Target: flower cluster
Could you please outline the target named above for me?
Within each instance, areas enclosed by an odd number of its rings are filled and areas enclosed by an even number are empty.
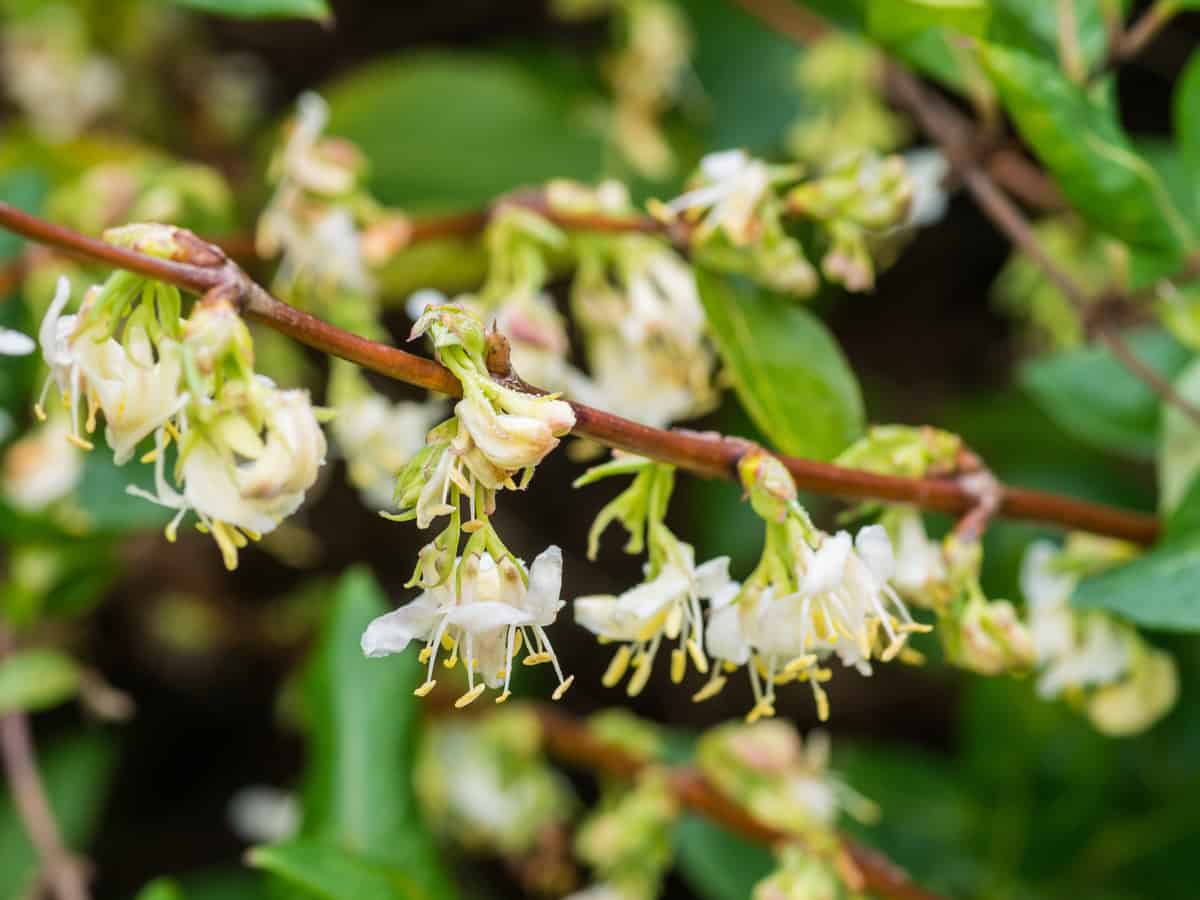
[[[428,665],[427,679],[416,691],[422,697],[435,687],[434,666],[443,647],[450,652],[445,664],[452,668],[462,655],[469,689],[457,702],[462,707],[478,698],[488,686],[503,689],[496,702],[508,699],[513,661],[523,645],[528,649],[525,665],[551,663],[559,682],[553,696],[560,699],[574,679],[565,676],[545,630],[555,619],[560,608],[562,553],[556,546],[544,551],[529,569],[505,547],[490,521],[497,491],[526,485],[537,465],[575,423],[570,405],[554,397],[529,394],[494,379],[487,366],[488,339],[477,317],[457,306],[431,306],[424,311],[414,327],[413,336],[429,334],[439,360],[461,381],[463,395],[452,418],[430,430],[426,444],[399,474],[394,495],[401,512],[386,517],[401,521],[414,520],[422,530],[444,515],[450,518],[444,530],[421,550],[411,584],[423,589],[414,601],[372,622],[362,637],[362,648],[368,657],[402,652],[413,639],[425,642],[420,659]],[[461,520],[464,499],[470,516]],[[460,552],[463,533],[469,535]]]
[[[272,530],[299,507],[325,458],[325,439],[306,391],[281,389],[253,371],[253,350],[248,332],[234,308],[226,300],[205,300],[185,320],[177,288],[117,272],[101,287],[89,288],[78,314],[64,314],[70,295],[69,283],[63,278],[40,328],[39,341],[50,373],[36,411],[46,419],[43,403],[51,384],[56,386],[66,409],[65,439],[80,449],[90,450],[99,415],[104,417],[105,439],[118,466],[128,462],[143,441],[153,437],[154,448],[140,458],[155,466],[155,492],[149,494],[131,486],[128,490],[177,511],[166,532],[172,540],[185,513],[195,512],[200,530],[213,534],[228,568],[236,567],[238,548]],[[107,239],[166,256],[195,251],[190,234],[167,226],[131,226],[106,233]],[[167,470],[168,446],[175,446],[175,463],[169,480]]]
[[[701,599],[717,604],[738,587],[728,576],[728,558],[722,557],[697,565],[693,547],[675,536],[663,522],[675,479],[672,467],[637,457],[623,457],[594,468],[576,482],[577,487],[614,475],[634,474],[633,483],[600,512],[589,536],[589,559],[597,555],[599,536],[611,521],[619,521],[631,535],[625,550],[633,554],[646,550],[645,581],[619,595],[593,595],[576,598],[574,608],[576,621],[597,635],[601,641],[620,644],[602,680],[606,687],[616,686],[631,670],[626,692],[634,697],[647,685],[658,652],[664,640],[677,644],[671,653],[670,676],[676,684],[683,680],[689,659],[700,674],[708,673],[710,666],[705,651],[705,630]]]
[[[1050,543],[1042,540],[1029,546],[1022,564],[1021,581],[1038,669],[1037,693],[1046,698],[1063,697],[1083,708],[1094,727],[1108,735],[1128,735],[1146,730],[1170,710],[1178,695],[1178,677],[1173,657],[1147,644],[1133,627],[1099,611],[1078,612],[1071,609],[1070,599],[1079,578],[1128,559],[1130,548],[1118,542],[1076,535],[1059,551]]]

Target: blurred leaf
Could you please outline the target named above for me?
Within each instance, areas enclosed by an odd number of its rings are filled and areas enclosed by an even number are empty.
[[[185,900],[185,896],[177,883],[171,879],[161,878],[153,881],[145,886],[137,895],[136,900]]]
[[[304,895],[329,900],[430,900],[448,895],[439,890],[433,890],[410,869],[371,860],[321,842],[301,839],[277,845],[251,849],[249,856],[250,864],[274,874],[291,886],[302,889]]]
[[[984,37],[990,14],[989,4],[984,0],[869,0],[867,10],[867,31],[872,38],[886,45],[910,39],[929,29],[945,29],[976,37]]]
[[[260,848],[264,867],[321,885],[327,871],[362,868],[366,885],[402,870],[401,883],[418,885],[425,898],[451,898],[455,894],[418,813],[411,782],[418,725],[417,701],[411,693],[418,682],[420,666],[415,652],[382,659],[366,659],[359,643],[368,622],[389,609],[380,588],[365,567],[349,570],[337,584],[324,630],[304,685],[309,760],[304,787],[303,848],[322,848],[312,859],[313,870],[300,865],[304,853],[291,847]],[[353,891],[335,895],[353,897]]]
[[[1200,209],[1200,144],[1200,52],[1193,52],[1186,67],[1176,82],[1173,98],[1173,125],[1181,156],[1186,160],[1186,168],[1191,177],[1191,198],[1193,207]]]
[[[781,452],[820,459],[831,459],[862,433],[864,422],[863,404],[858,384],[834,338],[820,320],[790,299],[767,291],[740,277],[717,274],[697,267],[697,282],[711,332],[734,383],[739,399],[757,426]]]
[[[371,161],[370,185],[382,201],[414,210],[442,209],[482,205],[505,191],[555,177],[591,180],[601,174],[604,148],[600,133],[586,129],[572,109],[572,97],[555,88],[560,80],[539,78],[533,67],[499,55],[457,53],[453,55],[408,56],[374,63],[333,84],[325,92],[332,111],[329,132],[354,140]]]
[[[1193,531],[1185,537],[1175,540],[1168,540],[1133,562],[1083,581],[1073,596],[1072,605],[1084,609],[1104,609],[1121,615],[1136,623],[1147,627],[1186,631],[1200,631],[1200,535]],[[1195,513],[1186,506],[1180,510],[1188,522],[1195,521]]]
[[[1105,83],[1087,91],[1068,80],[1054,63],[1046,62],[1019,51],[993,45],[982,48],[981,59],[1019,131],[1047,167],[1076,210],[1096,228],[1134,245],[1176,255],[1194,243],[1194,236],[1152,167],[1138,154],[1119,123],[1112,104],[1104,101]]]
[[[1167,515],[1177,506],[1200,469],[1200,424],[1187,412],[1170,403],[1163,403],[1162,432],[1158,456],[1159,510]],[[1200,360],[1190,364],[1173,383],[1178,394],[1190,403],[1200,405]]]
[[[681,0],[695,36],[695,48],[692,63],[705,98],[705,145],[707,149],[723,149],[736,146],[764,150],[775,146],[800,110],[803,101],[796,84],[796,65],[802,51],[792,42],[727,0]]]
[[[66,846],[77,851],[86,850],[98,826],[116,756],[113,744],[104,734],[89,732],[52,744],[47,752],[39,753],[39,769]],[[22,822],[6,791],[0,803],[0,882],[12,897],[34,896],[39,867],[37,856],[27,836]]]
[[[1059,3],[1045,0],[991,0],[992,13],[988,33],[989,40],[1038,56],[1055,65],[1059,64]],[[1107,31],[1103,7],[1107,0],[1072,0],[1077,42],[1082,60],[1088,69],[1092,69],[1104,59],[1107,48]]]
[[[76,662],[64,654],[50,649],[29,649],[9,655],[0,660],[0,714],[16,711],[36,711],[59,705],[72,697],[80,686],[80,671]]]
[[[754,885],[772,872],[776,867],[774,856],[765,846],[750,843],[734,834],[704,819],[690,815],[682,818],[675,827],[674,836],[677,864],[684,879],[700,900],[744,900],[751,896]]]
[[[0,365],[0,445],[7,440],[6,433],[14,423],[24,419],[22,407],[28,402],[38,364],[36,353],[26,357],[5,357]],[[46,179],[39,171],[32,169],[17,169],[0,175],[0,199],[27,212],[37,213],[40,209],[47,189]],[[0,295],[0,326],[29,334],[34,332],[34,324],[24,303],[20,302],[19,291],[15,290],[6,295]],[[0,229],[0,265],[7,264],[19,254],[24,244],[24,239],[11,232]]]
[[[170,519],[172,511],[128,493],[126,487],[132,483],[153,494],[153,466],[138,462],[138,454],[125,466],[117,466],[101,430],[91,437],[96,448],[85,454],[82,474],[74,496],[87,514],[90,531],[115,535],[162,526]],[[146,449],[152,448],[152,441],[148,439],[142,446]]]
[[[1160,402],[1154,392],[1126,370],[1105,348],[1087,348],[1062,352],[1024,364],[1020,373],[1020,382],[1047,414],[1063,429],[1078,438],[1100,448],[1139,457],[1152,458],[1156,452]],[[1140,331],[1129,335],[1128,342],[1137,357],[1164,377],[1173,378],[1189,360],[1187,351],[1167,335],[1158,331]]]
[[[255,19],[304,18],[326,21],[332,20],[332,14],[326,0],[172,0],[176,5],[202,12],[235,18]]]

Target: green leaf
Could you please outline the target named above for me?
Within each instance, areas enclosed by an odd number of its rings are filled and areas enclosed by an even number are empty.
[[[674,836],[677,864],[684,879],[695,894],[702,900],[743,900],[751,896],[754,885],[772,872],[777,867],[772,853],[764,846],[750,843],[734,834],[704,819],[694,816],[685,816],[675,827]]]
[[[51,746],[47,752],[39,752],[39,768],[65,845],[76,851],[85,851],[98,826],[116,756],[112,742],[104,734],[90,733],[63,740]],[[6,792],[0,800],[0,881],[9,897],[33,896],[39,869],[38,858],[9,796]]]
[[[1119,124],[1113,104],[1105,100],[1106,83],[1087,91],[1068,80],[1056,65],[1017,51],[993,45],[984,47],[979,55],[1006,109],[1022,135],[1049,170],[1074,207],[1092,225],[1135,246],[1178,255],[1193,245],[1195,238],[1154,169],[1137,152]]]
[[[1200,470],[1200,425],[1185,411],[1172,404],[1163,404],[1162,437],[1158,453],[1159,508],[1164,514],[1169,513],[1176,507]],[[1190,364],[1173,383],[1178,394],[1193,404],[1200,403],[1200,360]]]
[[[984,37],[990,14],[989,4],[984,0],[870,0],[867,9],[867,29],[870,36],[881,43],[889,45],[908,40],[930,29],[945,29],[976,37]]]
[[[59,705],[72,697],[80,686],[80,671],[76,662],[64,654],[48,649],[30,649],[10,655],[0,661],[0,714],[16,711],[36,711]]]
[[[327,22],[332,20],[333,16],[326,0],[172,0],[176,5],[206,13],[234,18],[253,19],[306,18]]]
[[[1173,97],[1173,118],[1174,130],[1181,154],[1186,161],[1188,171],[1191,176],[1191,197],[1194,208],[1200,208],[1200,52],[1194,52],[1182,74],[1177,80]]]
[[[539,78],[536,66],[499,55],[460,53],[449,55],[406,56],[371,64],[325,90],[332,111],[329,132],[354,140],[371,161],[370,186],[382,201],[417,211],[481,205],[504,192],[553,177],[593,179],[602,172],[604,147],[599,133],[584,128],[573,106],[574,96],[557,86],[564,78]]]
[[[381,590],[365,567],[352,569],[343,575],[335,589],[328,618],[305,681],[305,701],[309,762],[304,785],[303,846],[322,846],[322,862],[331,865],[357,865],[346,860],[358,860],[378,878],[395,869],[405,872],[405,882],[419,884],[425,898],[452,898],[455,892],[437,857],[428,832],[421,823],[411,782],[419,718],[413,690],[421,678],[416,652],[380,659],[366,659],[359,643],[368,622],[390,609]],[[300,855],[282,848],[263,848],[269,860],[278,849],[292,873]]]
[[[184,895],[178,884],[172,880],[163,878],[155,880],[148,884],[138,893],[136,900],[185,900]]]
[[[278,845],[253,848],[249,855],[249,864],[272,873],[291,886],[302,889],[304,895],[327,900],[428,900],[445,895],[431,890],[412,870],[371,860],[321,842],[300,839]]]
[[[1042,0],[991,0],[992,13],[988,31],[989,40],[1041,57],[1054,65],[1059,65],[1059,3]],[[1103,7],[1107,0],[1073,0],[1076,39],[1082,63],[1091,71],[1104,59],[1107,49],[1107,31]]]
[[[1156,453],[1160,403],[1157,396],[1118,362],[1107,349],[1088,348],[1061,352],[1026,364],[1020,371],[1020,382],[1044,411],[1063,429],[1081,440],[1103,449],[1149,459]],[[1168,379],[1174,377],[1189,360],[1187,351],[1167,335],[1158,331],[1141,331],[1129,335],[1128,343],[1138,358]]]
[[[697,282],[712,336],[734,383],[738,397],[756,425],[781,452],[819,459],[831,459],[862,433],[865,420],[859,385],[834,338],[819,319],[792,300],[759,287],[744,278],[719,274],[696,268]]]
[[[1119,614],[1142,626],[1183,631],[1200,631],[1200,536],[1193,531],[1188,538],[1168,541],[1131,563],[1083,581],[1073,596],[1073,606],[1084,609],[1102,609]],[[1193,516],[1190,503],[1181,506],[1181,515]]]

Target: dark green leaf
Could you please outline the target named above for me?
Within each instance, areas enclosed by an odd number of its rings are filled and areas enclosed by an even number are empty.
[[[599,134],[584,127],[572,106],[573,98],[557,88],[557,79],[540,79],[533,67],[499,55],[457,53],[392,59],[370,65],[333,85],[325,92],[332,109],[330,133],[353,139],[372,162],[370,185],[382,201],[414,209],[477,206],[510,189],[556,177],[594,179],[602,170],[604,146]]]
[[[0,661],[0,714],[16,711],[35,711],[59,705],[72,697],[78,689],[80,682],[80,670],[75,661],[62,653],[47,649],[30,649],[7,656]]]
[[[710,330],[734,383],[739,398],[757,427],[783,452],[819,459],[831,459],[862,433],[865,416],[859,386],[834,338],[820,320],[793,300],[763,289],[742,278],[697,269],[696,275]]]
[[[304,789],[304,845],[324,847],[322,860],[332,865],[357,865],[356,859],[379,877],[395,868],[404,872],[405,882],[419,884],[426,898],[448,898],[455,896],[418,813],[411,784],[418,719],[417,701],[411,693],[420,680],[416,651],[396,657],[369,659],[363,655],[359,639],[370,621],[389,609],[381,590],[364,567],[347,571],[337,584],[322,637],[306,679],[305,696],[309,760]],[[280,848],[262,849],[273,860],[277,849],[290,868],[299,854]]]
[[[1049,169],[1074,207],[1096,228],[1134,245],[1166,253],[1179,253],[1193,245],[1195,238],[1154,169],[1139,155],[1118,122],[1113,105],[1104,98],[1104,83],[1088,92],[1066,78],[1056,64],[1046,62],[1022,52],[993,45],[984,47],[980,56],[1005,107],[1023,137]]]
[[[1083,581],[1073,596],[1073,604],[1080,608],[1106,609],[1147,627],[1186,631],[1200,631],[1200,535],[1191,527],[1196,518],[1193,498],[1182,506],[1172,530],[1192,529],[1186,537],[1170,540],[1170,527],[1167,540],[1144,556],[1131,563]]]
[[[77,851],[85,851],[98,825],[115,759],[115,747],[104,735],[96,733],[77,736],[60,742],[39,755],[40,769],[65,845]],[[0,803],[0,881],[9,897],[33,896],[39,868],[38,858],[7,792]]]
[[[184,895],[178,884],[171,879],[158,879],[148,884],[138,893],[136,900],[185,900]]]
[[[1151,459],[1156,451],[1159,419],[1159,399],[1153,392],[1127,370],[1105,349],[1089,348],[1062,352],[1025,364],[1020,373],[1021,383],[1046,413],[1063,429],[1081,440],[1103,449]],[[1188,352],[1166,334],[1156,331],[1141,331],[1129,336],[1130,349],[1145,363],[1167,378],[1173,378],[1189,360]]]
[[[754,885],[772,872],[776,866],[773,854],[765,847],[751,843],[697,816],[686,816],[676,826],[674,835],[677,864],[684,879],[701,900],[744,900],[751,896]]]
[[[1194,52],[1183,73],[1177,81],[1173,98],[1173,109],[1174,129],[1181,155],[1186,162],[1187,171],[1191,178],[1190,195],[1193,207],[1200,210],[1200,52]]]
[[[412,870],[367,859],[318,841],[297,840],[279,845],[253,848],[249,856],[250,864],[272,873],[291,886],[301,889],[303,896],[331,900],[429,900],[445,895],[431,890]]]
[[[1177,505],[1200,470],[1200,426],[1188,412],[1173,404],[1163,404],[1162,433],[1158,455],[1159,509],[1165,514],[1170,513]],[[1200,363],[1192,362],[1173,383],[1177,393],[1190,403],[1200,403]]]
[[[236,18],[255,19],[304,18],[328,21],[333,17],[326,0],[172,0],[177,5],[206,13]]]

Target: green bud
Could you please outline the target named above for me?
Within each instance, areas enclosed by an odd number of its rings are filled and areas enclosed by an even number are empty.
[[[226,256],[221,249],[200,239],[190,231],[170,225],[154,223],[138,223],[107,229],[102,236],[106,242],[152,256],[203,267],[217,267],[226,263]]]
[[[783,522],[796,502],[797,494],[795,483],[788,471],[776,457],[762,450],[754,450],[743,455],[738,462],[738,473],[740,481],[756,513],[766,521]]]
[[[840,465],[883,474],[889,474],[915,478],[952,472],[956,469],[963,444],[959,436],[936,428],[890,425],[869,427],[867,434],[841,453],[836,461]]]

